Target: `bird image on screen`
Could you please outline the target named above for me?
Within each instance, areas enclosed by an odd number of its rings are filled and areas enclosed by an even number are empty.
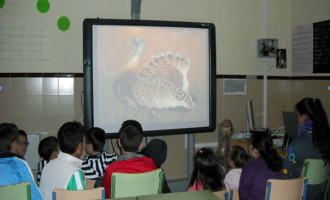
[[[128,119],[134,119],[141,123],[146,136],[210,132],[215,129],[216,107],[216,53],[215,28],[213,24],[204,23],[137,20],[95,19],[84,19],[84,27],[84,123],[86,127],[99,127],[105,129],[107,138],[116,138],[122,122]]]
[[[144,39],[137,36],[135,36],[125,42],[130,45],[132,49],[129,59],[127,61],[122,73],[117,76],[114,82],[114,90],[117,97],[125,104],[129,107],[138,111],[142,111],[148,114],[152,115],[153,112],[158,111],[171,109],[182,108],[189,110],[195,106],[192,96],[189,93],[189,81],[187,75],[191,66],[190,58],[182,57],[178,51],[175,55],[172,51],[168,51],[165,53],[159,53],[156,55],[144,55],[144,51],[148,47]],[[150,58],[146,63],[141,63],[140,58],[146,56]],[[141,66],[143,66],[140,71],[135,70]]]

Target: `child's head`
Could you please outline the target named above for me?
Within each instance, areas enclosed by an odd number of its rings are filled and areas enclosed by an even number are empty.
[[[249,156],[246,152],[241,146],[235,145],[236,146],[232,146],[230,151],[229,154],[228,159],[228,163],[231,168],[243,168],[248,161],[249,157]]]
[[[58,142],[56,137],[54,136],[50,136],[41,140],[38,147],[38,152],[40,157],[45,160],[51,160],[57,157],[59,151],[58,146]]]
[[[22,130],[19,130],[19,136],[18,136],[16,149],[14,150],[17,155],[23,158],[24,158],[25,154],[27,150],[27,148],[29,144],[26,132]]]
[[[212,149],[208,148],[202,148],[195,153],[194,160],[194,168],[192,173],[191,180],[189,186],[192,186],[196,180],[196,182],[201,181],[202,184],[204,189],[208,189],[211,191],[217,191],[221,189],[222,189],[223,185],[221,180],[222,180],[217,162],[214,151]]]
[[[252,133],[251,140],[249,146],[250,151],[250,155],[255,158],[260,158],[264,159],[268,167],[269,168],[273,171],[279,171],[282,167],[282,159],[278,154],[276,150],[273,146],[273,142],[270,134],[270,130],[268,129],[265,131],[257,131]]]
[[[121,127],[119,131],[119,144],[124,151],[127,152],[137,152],[142,145],[143,135],[143,130],[141,125],[138,121],[132,120],[127,120],[123,122]]]
[[[85,150],[88,155],[93,155],[96,153],[101,153],[105,144],[105,132],[103,129],[96,127],[92,127],[86,131],[85,136],[86,143]]]
[[[18,138],[19,132],[19,131],[16,125],[15,124],[7,123],[1,123],[0,126],[0,153],[8,152],[12,152],[12,148],[16,148],[16,142]]]
[[[61,126],[58,132],[58,140],[60,148],[61,151],[76,157],[80,157],[82,153],[83,143],[83,135],[84,129],[83,125],[79,122],[67,122]]]
[[[269,131],[255,131],[257,132],[253,132],[251,137],[250,139],[250,143],[249,148],[251,156],[252,156],[255,158],[263,157],[266,153],[272,149],[273,149],[273,144],[271,136]]]

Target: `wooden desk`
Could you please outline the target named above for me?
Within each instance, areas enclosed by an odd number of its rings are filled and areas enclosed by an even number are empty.
[[[137,200],[221,200],[220,198],[213,194],[214,193],[208,190],[202,190],[204,191],[200,191],[182,192],[168,193],[156,195],[151,195],[139,196],[138,195]]]

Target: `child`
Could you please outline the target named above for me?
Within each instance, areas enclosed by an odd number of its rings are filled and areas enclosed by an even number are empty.
[[[54,136],[50,136],[41,140],[38,147],[38,151],[40,158],[41,156],[41,160],[38,164],[37,183],[39,187],[40,183],[40,180],[42,171],[46,164],[50,162],[48,161],[55,159],[58,155],[59,151],[58,146],[58,142],[56,137]]]
[[[117,156],[113,154],[109,154],[104,151],[103,152],[103,148],[105,143],[105,132],[103,129],[96,127],[87,130],[85,134],[85,150],[87,154],[82,164],[82,170],[84,173],[86,178],[89,179],[94,179],[103,178],[107,166],[117,160]]]
[[[17,141],[16,140],[17,145],[15,146],[16,147],[11,149],[11,153],[13,153],[15,154],[20,158],[25,160],[24,156],[25,156],[27,149],[27,148],[29,144],[26,132],[22,130],[19,130],[19,135]]]
[[[19,158],[14,154],[9,151],[14,148],[17,144],[17,140],[19,136],[19,131],[16,125],[8,123],[1,123],[0,126],[0,172],[1,176],[0,181],[0,186],[15,184],[27,181],[31,183],[31,195],[33,200],[41,200],[43,199],[39,190],[37,186],[34,181],[32,173],[27,163],[23,160]]]
[[[299,136],[293,139],[288,149],[286,158],[285,158],[282,169],[282,176],[285,178],[295,178],[300,177],[305,158],[323,159],[325,164],[330,162],[330,130],[327,115],[319,98],[304,98],[297,103],[295,107],[298,114],[298,126],[297,128]],[[306,199],[321,199],[323,187],[320,183],[319,185],[308,185]]]
[[[282,158],[278,154],[276,150],[274,149],[272,139],[270,135],[270,130],[264,131],[252,132],[251,140],[249,146],[250,154],[254,159],[248,162],[242,170],[239,187],[239,197],[241,200],[260,199],[265,199],[266,184],[268,179],[281,179],[281,175],[280,171],[282,166]]]
[[[103,185],[105,189],[106,193],[106,198],[111,198],[111,179],[112,173],[116,172],[135,173],[148,172],[154,170],[158,168],[152,159],[145,156],[137,153],[142,146],[143,132],[142,127],[140,123],[134,120],[126,120],[122,125],[119,131],[119,135],[118,144],[121,150],[122,154],[117,161],[107,167],[104,178]]]
[[[232,147],[229,153],[228,160],[228,164],[231,168],[231,169],[226,175],[224,181],[224,183],[228,192],[233,189],[239,189],[239,183],[242,170],[242,169],[245,165],[247,162],[249,158],[249,156],[241,146],[238,146],[236,145]]]
[[[58,157],[48,163],[44,168],[41,176],[40,187],[41,192],[45,200],[52,200],[52,193],[55,188],[59,189],[76,190],[85,190],[85,184],[84,175],[81,169],[82,160],[79,159],[82,153],[83,149],[83,135],[84,129],[81,123],[77,122],[67,122],[61,126],[58,132],[58,136],[57,136],[60,148],[60,153],[59,151]]]
[[[230,147],[229,146],[229,142],[231,137],[234,133],[235,131],[232,123],[229,119],[225,119],[220,125],[219,127],[218,138],[218,146],[216,154],[216,157],[218,161],[218,163],[220,167],[220,172],[223,177],[229,170],[229,167],[227,161],[227,159]]]
[[[194,168],[191,177],[190,182],[188,187],[188,191],[204,190],[205,189],[215,192],[220,190],[223,188],[222,177],[221,177],[219,169],[215,155],[212,149],[206,148],[202,148],[195,153],[194,160]]]

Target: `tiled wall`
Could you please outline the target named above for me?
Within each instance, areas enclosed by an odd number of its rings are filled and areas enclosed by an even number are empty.
[[[29,132],[36,132],[38,131],[47,132],[51,135],[56,135],[58,128],[65,122],[74,120],[83,122],[83,108],[82,103],[83,81],[82,75],[71,75],[47,76],[43,75],[34,77],[28,76],[7,76],[2,75],[0,78],[0,122],[9,122],[17,124],[18,127]],[[273,77],[268,80],[268,127],[274,128],[283,126],[281,110],[293,110],[295,103],[304,97],[316,97],[320,98],[327,113],[330,114],[330,92],[328,88],[330,84],[330,77],[308,78],[279,78]],[[254,100],[256,121],[257,125],[262,126],[263,122],[263,79],[258,78],[254,79],[247,79],[246,86],[246,94],[228,95],[223,95],[223,78],[229,78],[224,76],[218,76],[217,83],[217,125],[225,118],[231,119],[237,131],[246,130],[246,117],[245,104],[246,100]],[[169,180],[178,179],[183,179],[187,177],[187,154],[185,146],[185,135],[172,135],[168,136],[156,137],[166,140],[168,147],[168,154],[166,162],[162,166]],[[195,143],[209,143],[213,144],[217,142],[217,130],[212,133],[203,133],[195,135]],[[111,144],[109,141],[109,151],[112,152]]]

